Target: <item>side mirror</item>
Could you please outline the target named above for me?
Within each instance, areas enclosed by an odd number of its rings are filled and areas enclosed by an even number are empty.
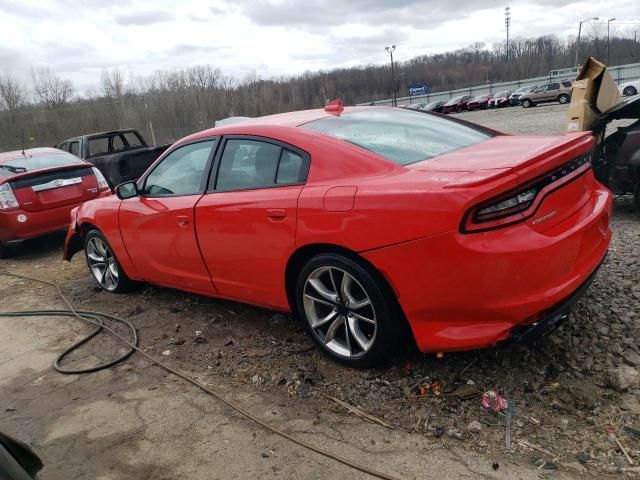
[[[139,195],[139,192],[135,181],[130,181],[121,184],[116,187],[115,192],[119,199],[123,200],[135,197]]]

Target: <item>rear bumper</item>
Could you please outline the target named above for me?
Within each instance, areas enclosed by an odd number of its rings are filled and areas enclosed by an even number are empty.
[[[571,312],[577,303],[589,288],[604,260],[595,268],[596,269],[580,287],[569,297],[542,314],[536,321],[528,325],[514,327],[511,331],[510,335],[503,345],[511,343],[515,343],[546,335],[554,330],[567,320]]]
[[[418,347],[424,352],[456,351],[492,347],[509,338],[513,329],[539,322],[543,315],[573,296],[595,272],[606,254],[611,237],[609,223],[611,212],[611,193],[600,185],[595,187],[588,202],[554,229],[554,233],[536,231],[525,223],[482,233],[464,234],[456,231],[366,252],[361,254],[380,270],[394,290],[413,332]]]
[[[0,212],[0,243],[4,245],[18,244],[28,239],[54,232],[66,230],[70,222],[70,213],[73,209],[82,204],[82,203],[68,205],[36,212],[31,212],[20,209],[2,212]],[[99,196],[105,196],[111,193],[107,192]]]

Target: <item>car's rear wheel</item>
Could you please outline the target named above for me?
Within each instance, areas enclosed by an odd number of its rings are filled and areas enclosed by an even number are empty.
[[[570,100],[570,96],[566,94],[560,94],[558,98],[558,102],[561,104],[567,104]]]
[[[85,237],[85,254],[88,266],[94,278],[100,287],[105,290],[112,293],[121,293],[130,290],[134,283],[128,278],[114,254],[112,249],[104,235],[99,230],[90,230]]]
[[[633,86],[628,86],[624,88],[623,93],[624,96],[632,96],[637,94],[637,89]]]
[[[529,99],[524,99],[521,103],[524,108],[529,108],[533,106],[533,102]]]
[[[8,255],[7,248],[0,243],[0,259],[6,258]]]
[[[371,268],[342,255],[331,253],[317,255],[310,259],[299,273],[296,289],[297,314],[304,320],[305,326],[316,343],[333,358],[347,365],[362,368],[375,366],[388,359],[397,349],[403,333],[403,325],[396,302],[388,292],[381,280]]]

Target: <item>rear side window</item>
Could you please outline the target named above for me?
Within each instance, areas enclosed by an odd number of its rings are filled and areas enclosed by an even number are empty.
[[[556,90],[560,89],[560,84],[558,83],[551,83],[553,84],[549,84],[548,90],[550,91],[552,90]]]
[[[129,148],[138,148],[142,146],[142,142],[136,134],[132,132],[128,132],[123,134],[125,139],[128,144]]]
[[[74,155],[77,156],[79,156],[79,143],[78,141],[74,141],[69,144],[69,152]]]
[[[562,81],[562,85],[567,88],[572,86],[572,82],[570,81]]]
[[[372,107],[341,115],[327,117],[302,125],[302,128],[322,133],[348,142],[375,153],[400,165],[406,165],[439,156],[492,138],[493,134],[442,117],[409,110],[380,107]]]
[[[145,194],[153,196],[184,195],[191,195],[201,193],[203,189],[206,167],[212,148],[215,144],[216,140],[212,140],[186,145],[175,149],[162,160],[146,178],[144,190]]]
[[[226,141],[225,148],[221,158],[216,183],[215,189],[221,191],[242,190],[272,187],[276,185],[286,185],[303,183],[306,178],[306,163],[301,155],[279,145],[257,140],[232,138]]]

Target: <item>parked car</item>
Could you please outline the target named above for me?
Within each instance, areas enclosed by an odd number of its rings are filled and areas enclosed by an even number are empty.
[[[536,85],[531,85],[529,86],[524,86],[519,88],[512,93],[509,97],[509,101],[512,106],[521,105],[520,99],[523,95],[529,93],[539,87]]]
[[[473,110],[486,109],[490,100],[492,99],[492,95],[488,94],[482,94],[484,95],[479,95],[473,98],[467,102],[466,109],[469,110]]]
[[[49,233],[66,229],[69,223],[70,213],[73,208],[88,200],[111,195],[111,190],[100,171],[88,163],[66,152],[51,148],[37,148],[18,151],[0,153],[0,258],[8,254],[10,246],[17,245],[27,239]]]
[[[114,196],[88,202],[73,212],[64,253],[66,261],[82,248],[97,285],[109,292],[124,292],[137,280],[214,297],[225,298],[297,314],[316,343],[332,357],[352,366],[370,366],[388,359],[405,338],[405,324],[422,352],[445,352],[480,348],[550,329],[562,321],[589,284],[605,255],[610,241],[611,193],[594,179],[589,160],[594,140],[589,132],[552,136],[513,136],[433,113],[386,107],[343,107],[337,101],[322,109],[272,115],[191,135],[175,143],[138,181],[119,185]]]
[[[557,102],[561,104],[569,104],[571,97],[571,89],[574,82],[570,80],[564,80],[541,85],[531,92],[524,94],[520,97],[520,103],[525,109],[536,105],[542,103]]]
[[[426,105],[425,103],[418,103],[414,104],[409,104],[404,106],[403,108],[417,110],[423,109]]]
[[[621,95],[626,96],[632,96],[638,94],[640,91],[640,79],[631,81],[620,84],[618,88]]]
[[[632,98],[627,98],[601,114],[592,129],[593,133],[597,140],[597,145],[594,150],[593,159],[594,171],[597,179],[605,185],[616,195],[633,194],[636,208],[640,209],[640,95]],[[624,126],[618,126],[613,132],[606,136],[607,127],[613,120],[632,120],[633,122]]]
[[[113,131],[98,133],[76,137],[63,141],[58,148],[86,160],[96,166],[103,174],[111,187],[126,181],[135,180],[168,148],[169,144],[149,147],[140,133],[134,129],[123,129]]]
[[[454,97],[444,104],[443,109],[443,113],[460,112],[466,108],[468,101],[474,97],[471,95],[465,95],[463,96]]]
[[[431,111],[439,113],[443,113],[443,110],[445,103],[444,101],[437,101],[429,103],[421,110],[430,111]]]
[[[507,90],[508,91],[501,91],[497,93],[489,100],[488,107],[493,108],[499,108],[503,107],[510,106],[509,98],[512,92]]]

